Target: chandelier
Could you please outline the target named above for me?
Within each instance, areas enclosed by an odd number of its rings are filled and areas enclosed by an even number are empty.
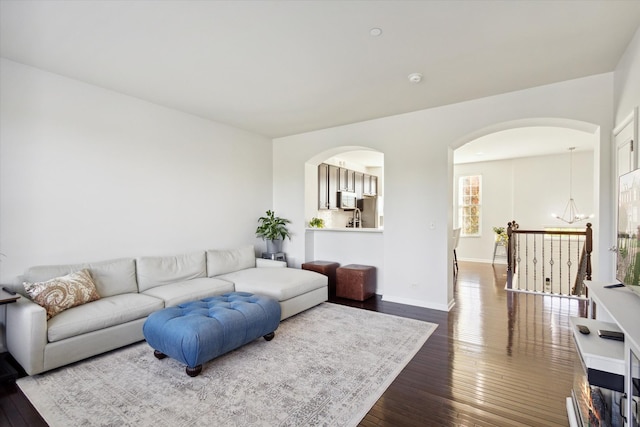
[[[588,219],[594,215],[587,215],[580,213],[572,196],[572,174],[573,156],[573,152],[576,147],[569,147],[570,157],[569,180],[569,199],[565,208],[564,212],[562,216],[556,214],[552,214],[553,217],[562,221],[568,224],[573,224]]]

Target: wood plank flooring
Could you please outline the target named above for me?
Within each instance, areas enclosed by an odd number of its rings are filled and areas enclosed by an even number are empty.
[[[439,327],[359,424],[365,427],[380,426],[568,426],[564,399],[571,393],[575,355],[568,318],[584,314],[584,304],[571,299],[507,293],[503,290],[506,272],[504,266],[475,263],[459,262],[460,267],[456,288],[456,305],[449,313],[387,302],[374,298],[362,303],[346,300],[332,299],[337,303],[437,323]],[[47,426],[15,385],[1,385],[0,390],[0,426]]]

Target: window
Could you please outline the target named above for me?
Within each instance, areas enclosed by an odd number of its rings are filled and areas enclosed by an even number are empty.
[[[461,228],[461,236],[480,236],[481,224],[481,175],[472,175],[470,176],[463,176],[459,177],[458,190],[458,223]]]

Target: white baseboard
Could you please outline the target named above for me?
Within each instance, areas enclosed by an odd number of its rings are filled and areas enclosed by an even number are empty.
[[[428,302],[422,300],[418,300],[410,298],[399,297],[395,296],[383,295],[381,300],[385,301],[397,303],[414,306],[432,309],[443,311],[448,311],[455,305],[455,301],[450,301],[448,305],[432,304]]]
[[[570,427],[579,427],[577,415],[575,412],[575,408],[573,403],[573,399],[571,397],[567,397],[566,400],[566,406],[569,424]]]

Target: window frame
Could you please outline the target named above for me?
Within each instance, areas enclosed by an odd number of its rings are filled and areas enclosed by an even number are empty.
[[[458,192],[457,203],[457,223],[461,230],[461,237],[482,237],[482,200],[483,196],[482,181],[482,174],[467,174],[458,176],[457,194]],[[475,232],[469,232],[471,227],[465,219],[469,217],[477,217],[477,221],[475,227]],[[476,211],[472,216],[464,212],[470,210]],[[477,193],[473,194],[473,188],[477,188]],[[472,190],[465,193],[465,188]],[[475,195],[476,202],[473,201]]]

